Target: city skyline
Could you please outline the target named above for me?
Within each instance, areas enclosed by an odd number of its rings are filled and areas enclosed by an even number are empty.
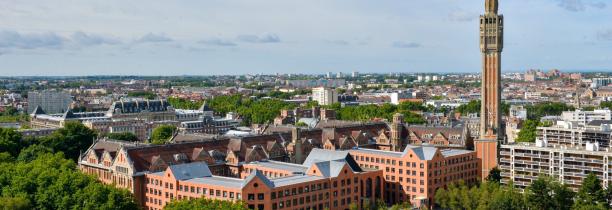
[[[480,72],[478,46],[478,16],[483,9],[481,1],[467,2],[452,0],[437,0],[424,2],[385,1],[375,4],[363,1],[309,2],[291,2],[272,1],[260,2],[226,1],[183,4],[182,2],[122,3],[79,2],[70,4],[56,4],[52,2],[3,2],[0,23],[0,71],[6,76],[157,75],[207,75],[261,73],[300,73],[349,72],[353,71],[378,73],[393,72]],[[595,71],[610,71],[612,30],[605,22],[610,19],[610,6],[603,1],[593,0],[548,0],[544,1],[523,0],[519,1],[502,1],[499,12],[514,18],[506,22],[505,60],[502,64],[502,72],[520,71],[532,68]]]

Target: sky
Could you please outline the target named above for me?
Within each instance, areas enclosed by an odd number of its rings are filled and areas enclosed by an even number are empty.
[[[350,72],[355,71],[364,73],[415,72],[479,72],[481,63],[478,41],[478,17],[484,10],[484,0],[217,0],[0,0],[0,76],[71,76],[94,75],[213,75],[250,74]],[[505,44],[502,59],[502,72],[523,71],[529,69],[559,69],[569,71],[612,71],[612,0],[500,0],[500,12],[505,18]]]

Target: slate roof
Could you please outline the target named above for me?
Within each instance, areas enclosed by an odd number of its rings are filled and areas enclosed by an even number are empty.
[[[332,160],[328,161],[316,162],[311,168],[315,166],[317,167],[323,176],[327,178],[332,177],[336,177],[341,173],[342,169],[347,163],[345,160],[341,159],[339,160]]]
[[[203,162],[194,162],[192,163],[181,164],[175,165],[171,165],[170,164],[169,169],[173,175],[174,175],[177,180],[185,180],[189,179],[206,177],[210,177],[213,175],[212,174],[207,164]]]
[[[243,187],[247,184],[252,180],[256,178],[256,177],[260,179],[263,183],[264,184],[271,188],[274,188],[274,183],[269,180],[261,171],[257,170],[256,170],[250,174],[245,178],[243,183],[242,186]]]
[[[316,148],[313,148],[303,164],[304,166],[309,167],[314,164],[318,162],[330,161],[335,160],[344,160],[350,166],[353,171],[358,172],[362,171],[357,163],[349,153],[348,151],[333,151]]]

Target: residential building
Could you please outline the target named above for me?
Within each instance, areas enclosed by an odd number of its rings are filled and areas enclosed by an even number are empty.
[[[585,146],[579,145],[560,145],[547,142],[543,139],[539,139],[534,143],[518,143],[505,145],[501,145],[500,158],[501,182],[507,184],[511,182],[520,189],[524,189],[527,187],[540,176],[550,176],[576,191],[580,188],[583,180],[588,174],[593,173],[602,181],[603,186],[608,186],[612,178],[609,174],[609,170],[612,166],[612,162],[608,161],[612,158],[612,153],[608,148],[600,147],[597,142],[593,143],[586,143]]]
[[[331,88],[321,87],[317,87],[319,88],[313,88],[312,91],[312,98],[313,100],[318,102],[319,104],[324,106],[328,105],[332,105],[334,103],[338,102],[338,95],[335,89]]]

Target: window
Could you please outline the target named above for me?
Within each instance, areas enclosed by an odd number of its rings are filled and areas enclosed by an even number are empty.
[[[263,193],[259,193],[257,197],[258,197],[258,200],[264,200],[264,194]]]
[[[247,199],[251,201],[254,200],[255,200],[255,195],[253,194],[248,194],[248,198]]]

